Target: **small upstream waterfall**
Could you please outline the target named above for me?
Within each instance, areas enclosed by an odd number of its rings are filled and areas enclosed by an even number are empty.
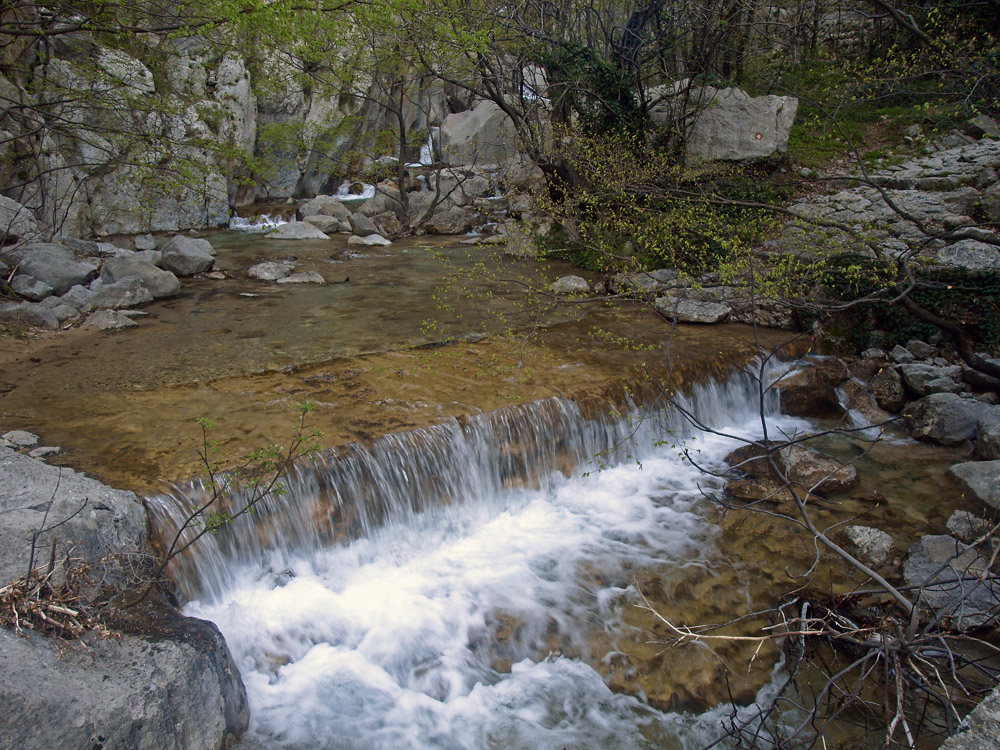
[[[692,747],[717,734],[722,709],[697,716],[657,712],[635,696],[612,693],[593,665],[612,656],[593,644],[620,628],[624,602],[634,597],[632,578],[638,570],[665,570],[712,564],[714,528],[691,510],[720,483],[680,456],[682,443],[704,467],[720,468],[733,440],[699,430],[677,409],[587,420],[571,400],[553,399],[381,438],[372,447],[350,446],[298,467],[280,497],[269,498],[256,515],[201,541],[171,569],[189,600],[185,613],[217,622],[241,667],[252,707],[252,747],[397,748],[577,748]],[[740,372],[728,382],[701,384],[677,403],[698,422],[749,437],[760,430],[756,380]],[[168,536],[199,492],[196,484],[150,500],[161,535]]]

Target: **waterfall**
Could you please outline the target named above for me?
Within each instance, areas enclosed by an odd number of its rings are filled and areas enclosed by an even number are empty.
[[[669,737],[670,746],[696,746],[716,734],[723,709],[696,716],[658,712],[633,695],[612,693],[595,667],[615,655],[596,644],[628,626],[620,619],[624,601],[635,597],[632,579],[638,570],[668,572],[712,564],[714,528],[694,511],[721,482],[701,470],[721,468],[734,440],[693,426],[690,418],[728,433],[752,437],[760,422],[757,380],[742,370],[726,382],[698,384],[668,407],[633,408],[628,414],[587,418],[573,401],[559,397],[383,437],[369,447],[352,444],[295,467],[283,495],[267,498],[259,512],[201,540],[169,569],[189,599],[185,613],[215,621],[226,637],[246,682],[252,713],[251,735],[264,746],[299,748],[623,748],[664,746],[649,737]],[[200,492],[193,482],[149,501],[161,536],[168,536]],[[775,416],[778,399],[768,395],[764,411]]]

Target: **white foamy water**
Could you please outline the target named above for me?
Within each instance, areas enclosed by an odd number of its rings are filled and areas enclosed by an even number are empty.
[[[685,428],[676,414],[664,424],[594,424],[575,414],[534,424],[536,445],[526,447],[517,426],[531,416],[514,411],[504,419],[390,439],[338,474],[337,487],[362,476],[366,503],[384,504],[382,512],[354,520],[354,539],[337,545],[297,528],[302,518],[283,515],[288,537],[276,534],[261,549],[249,550],[249,542],[217,547],[200,561],[206,594],[186,606],[185,614],[213,620],[224,634],[246,682],[251,709],[251,746],[258,747],[401,749],[698,747],[724,734],[721,725],[731,706],[696,715],[658,712],[636,696],[614,694],[593,667],[614,654],[592,653],[595,632],[623,630],[622,607],[638,598],[631,581],[635,572],[649,569],[681,575],[685,566],[711,566],[717,558],[713,527],[692,511],[718,483],[680,456],[680,435],[702,466],[719,469],[735,441]],[[687,403],[699,417],[726,432],[746,436],[759,432],[751,382],[704,387]],[[553,446],[576,442],[572,435],[545,434],[557,427],[583,433],[580,450],[615,444],[634,431],[635,443],[614,452],[603,470],[584,465],[567,478],[554,470]],[[516,439],[519,451],[547,470],[534,481],[510,481],[520,465],[498,441],[500,432]],[[290,502],[314,517],[317,508],[302,500],[315,485],[304,479],[295,484]],[[476,440],[487,431],[493,441],[491,465]],[[428,460],[411,466],[408,456],[418,442]],[[433,503],[413,493],[433,494]],[[207,568],[226,573],[210,577]]]
[[[229,226],[230,230],[261,233],[270,231],[288,222],[278,216],[273,217],[269,215],[260,215],[248,219],[243,217],[234,216],[230,219]]]

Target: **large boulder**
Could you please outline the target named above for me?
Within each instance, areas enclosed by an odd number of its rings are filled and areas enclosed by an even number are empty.
[[[792,495],[772,466],[784,475],[795,492],[802,498],[821,491],[833,491],[845,489],[857,482],[857,472],[853,466],[843,464],[819,452],[801,445],[751,443],[736,450],[727,456],[726,460],[733,468],[726,488],[728,493],[736,499],[752,502],[761,500],[776,501],[791,501]]]
[[[1000,408],[995,407],[984,412],[978,419],[976,429],[976,453],[978,458],[985,460],[1000,460]]]
[[[85,642],[63,643],[34,634],[24,637],[0,628],[0,725],[4,747],[89,748],[129,748],[149,750],[213,750],[232,746],[248,726],[245,689],[219,630],[209,622],[175,616],[169,631],[148,638],[125,633],[111,638],[87,637]]]
[[[182,617],[151,594],[145,602],[130,608],[104,610],[103,631],[87,629],[77,641],[47,638],[23,625],[22,635],[0,627],[0,746],[63,748],[195,748],[207,750],[231,746],[247,727],[246,696],[239,673],[220,633],[212,623]],[[97,606],[135,580],[135,571],[149,561],[146,515],[135,494],[113,489],[69,469],[55,467],[6,448],[0,448],[0,586],[26,574],[35,539],[35,567],[44,568],[52,558],[59,564],[68,558],[90,567],[85,579],[71,579],[78,610]],[[58,587],[70,582],[59,574],[52,579]]]
[[[330,239],[328,235],[321,231],[314,225],[308,222],[289,222],[280,226],[264,235],[265,239],[280,240],[326,240]]]
[[[348,220],[351,212],[346,208],[341,200],[335,197],[327,195],[319,195],[314,198],[301,205],[298,214],[304,219],[310,216],[329,216],[344,221]]]
[[[425,230],[432,234],[447,235],[464,234],[470,230],[477,216],[476,212],[470,209],[457,206],[453,206],[445,211],[435,213],[431,219],[424,226]]]
[[[179,280],[175,274],[158,268],[142,259],[132,257],[128,258],[111,258],[103,264],[100,275],[101,279],[108,283],[114,283],[131,276],[139,278],[147,289],[151,292],[154,298],[170,297],[178,293],[181,285]]]
[[[993,272],[1000,271],[1000,248],[990,244],[973,239],[964,239],[949,245],[939,250],[937,254],[938,263],[972,272],[988,271]]]
[[[4,196],[0,196],[0,243],[9,243],[17,240],[34,238],[38,232],[38,227],[35,219],[31,211],[19,203]]]
[[[791,128],[797,111],[798,101],[795,97],[773,95],[752,97],[740,88],[715,89],[709,86],[694,88],[688,101],[695,104],[696,113],[686,142],[685,161],[690,164],[712,161],[742,161],[766,158],[786,151]]]
[[[91,294],[82,310],[89,311],[103,309],[109,309],[114,310],[133,307],[153,301],[153,295],[140,278],[133,276],[127,276],[119,281],[103,285]]]
[[[509,118],[495,103],[488,101],[479,101],[472,110],[450,115],[443,120],[439,132],[441,158],[444,163],[451,166],[464,165],[498,165],[506,163],[516,156],[516,132]]]
[[[841,360],[834,358],[814,360],[782,377],[777,384],[782,412],[794,416],[815,417],[839,417],[844,414],[836,390],[838,385],[849,377],[848,367]]]
[[[122,562],[112,556],[116,554],[133,555],[138,554],[147,538],[145,513],[139,500],[133,493],[110,488],[70,469],[56,467],[0,447],[0,582],[1,586],[27,572],[33,535],[41,529],[49,528],[36,538],[36,550],[44,550],[47,560],[53,544],[58,543],[57,558],[61,559],[71,550],[74,557],[84,559],[99,576],[114,581],[123,577]]]
[[[975,437],[977,421],[982,414],[989,410],[989,405],[951,393],[937,393],[925,397],[907,405],[904,414],[915,438],[929,442],[945,445],[958,445]]]
[[[16,303],[0,304],[0,322],[30,326],[38,328],[53,329],[58,328],[60,321],[52,310],[40,304],[26,302],[24,303]]]
[[[78,262],[69,248],[57,243],[30,243],[9,249],[0,254],[0,258],[11,267],[17,266],[17,273],[27,275],[52,287],[55,294],[61,295],[77,284],[86,285],[97,273],[97,266],[84,262]]]
[[[915,362],[902,364],[897,367],[908,390],[918,397],[922,397],[935,393],[956,393],[959,389],[959,385],[955,379],[961,377],[961,366],[950,366],[942,367]]]
[[[731,313],[731,308],[725,304],[692,296],[668,295],[655,298],[654,307],[669,319],[682,323],[713,324],[725,321]]]
[[[949,471],[965,489],[969,496],[976,499],[994,510],[1000,510],[1000,460],[990,460],[988,461],[975,461],[956,464],[950,467]]]
[[[176,235],[168,241],[161,251],[161,264],[164,269],[182,277],[189,276],[209,270],[213,266],[215,258],[215,250],[207,240],[191,238],[181,235]]]
[[[378,228],[370,218],[363,214],[359,213],[354,213],[349,216],[349,221],[353,234],[362,237],[378,233]]]

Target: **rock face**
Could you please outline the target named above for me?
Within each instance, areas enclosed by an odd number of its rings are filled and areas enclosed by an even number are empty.
[[[180,281],[173,273],[157,268],[153,265],[137,258],[114,258],[106,261],[101,268],[101,279],[109,283],[114,283],[131,276],[139,278],[155,298],[169,297],[177,294],[180,289]]]
[[[79,284],[86,285],[97,273],[97,267],[91,263],[78,262],[69,248],[57,243],[33,243],[15,247],[5,251],[0,256],[4,262],[12,267],[16,266],[19,274],[25,275],[49,285],[57,295],[65,294],[72,286]]]
[[[179,235],[172,238],[164,247],[161,252],[161,263],[164,269],[182,277],[189,276],[209,270],[214,263],[215,250],[207,240],[201,239],[194,239]]]

